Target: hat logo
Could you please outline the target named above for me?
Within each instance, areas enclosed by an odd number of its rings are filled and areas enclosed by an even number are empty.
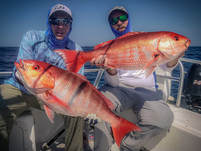
[[[72,18],[72,14],[68,7],[66,7],[66,6],[61,4],[57,4],[56,7],[55,5],[53,9],[52,7],[52,9],[49,16],[50,16],[55,12],[60,10],[64,11],[70,15]]]

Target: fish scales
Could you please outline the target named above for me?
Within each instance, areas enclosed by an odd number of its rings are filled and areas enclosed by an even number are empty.
[[[136,131],[141,129],[134,124],[114,114],[111,110],[113,110],[114,106],[110,100],[109,100],[94,87],[84,76],[68,71],[53,66],[47,70],[50,64],[44,62],[33,60],[20,60],[20,63],[15,63],[16,68],[18,73],[22,76],[24,80],[23,82],[26,84],[28,89],[32,94],[37,96],[44,104],[44,108],[49,119],[53,122],[54,118],[54,112],[66,115],[75,116],[80,116],[85,117],[89,114],[94,114],[101,119],[107,122],[111,125],[115,141],[120,146],[121,141],[126,134],[131,131]],[[41,92],[37,94],[36,92]],[[40,91],[37,91],[38,88]]]
[[[147,76],[151,74],[158,65],[164,64],[176,58],[187,50],[191,42],[188,38],[182,35],[173,32],[165,31],[161,31],[157,32],[130,32],[122,36],[112,40],[107,41],[95,46],[94,50],[87,52],[79,52],[79,54],[76,52],[61,50],[54,50],[58,53],[63,56],[69,70],[75,72],[79,71],[79,70],[84,63],[100,56],[104,56],[106,61],[103,66],[110,68],[115,68],[131,70],[139,69],[139,64],[143,64],[140,66],[141,70],[145,70]],[[69,58],[72,61],[69,64]]]
[[[78,88],[78,84],[74,84],[79,82],[80,81],[76,81],[78,80],[70,74],[63,74],[63,76],[62,76],[57,80],[59,84],[56,85],[54,89],[53,94],[57,94],[57,97],[62,100],[71,100],[71,99],[73,92],[75,92]],[[68,104],[69,106],[69,102],[65,102]],[[62,79],[64,80],[59,80]]]

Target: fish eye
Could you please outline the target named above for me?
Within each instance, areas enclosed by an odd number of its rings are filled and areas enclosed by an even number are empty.
[[[158,54],[156,54],[155,53],[154,58],[156,58],[160,55]]]
[[[33,66],[34,70],[39,70],[40,68],[40,66],[39,65],[35,65]]]
[[[178,36],[174,36],[175,40],[178,41],[179,39],[179,37]]]

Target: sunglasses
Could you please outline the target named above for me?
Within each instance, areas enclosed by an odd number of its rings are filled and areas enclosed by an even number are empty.
[[[113,25],[117,24],[119,20],[122,22],[126,22],[124,21],[128,20],[128,15],[120,15],[122,16],[115,17],[110,20],[110,24]]]
[[[49,22],[50,24],[55,25],[64,25],[64,26],[68,25],[72,23],[72,19],[68,18],[55,18],[51,19],[50,17]]]

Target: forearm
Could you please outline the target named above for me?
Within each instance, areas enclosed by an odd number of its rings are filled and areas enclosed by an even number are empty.
[[[177,64],[180,58],[184,56],[184,52],[182,53],[178,56],[178,57],[171,61],[167,63],[167,67],[169,68],[173,68],[176,67]]]
[[[179,59],[175,59],[175,60],[169,62],[165,65],[169,68],[172,68],[176,66],[178,62]]]

